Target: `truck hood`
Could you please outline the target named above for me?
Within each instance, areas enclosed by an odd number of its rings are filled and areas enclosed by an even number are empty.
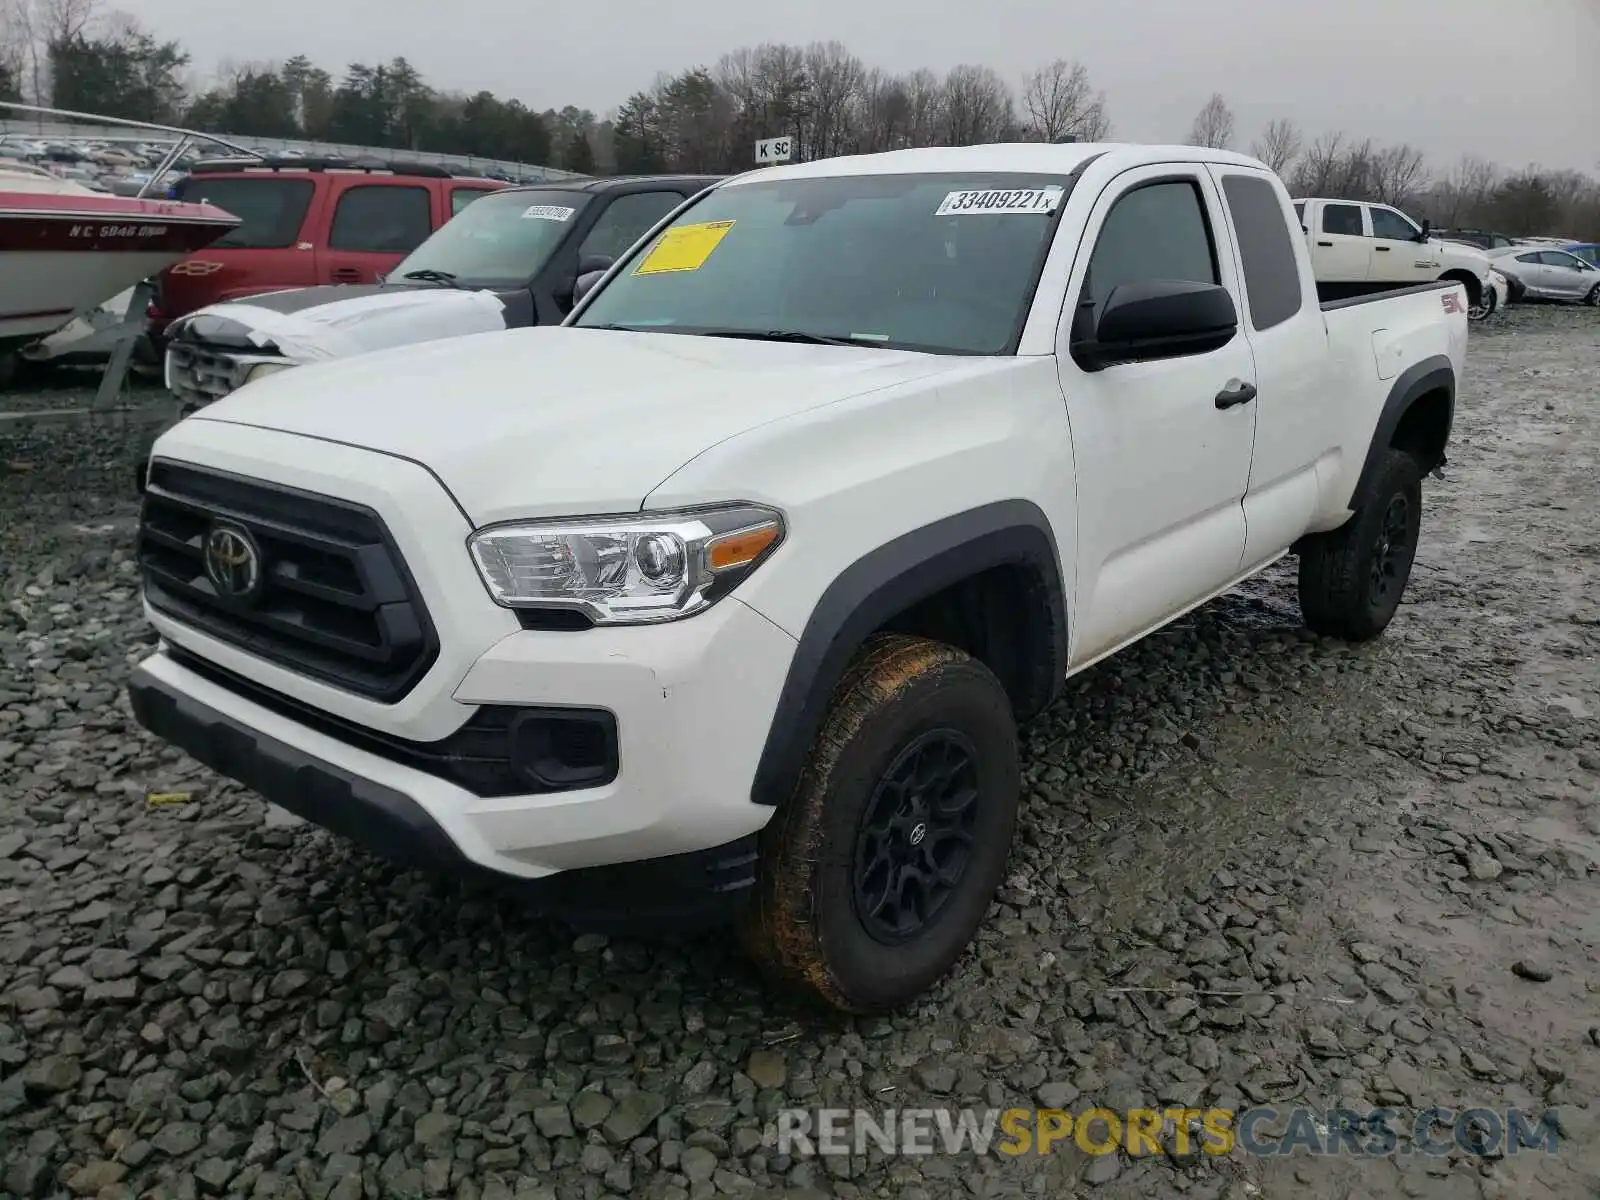
[[[1482,279],[1486,278],[1491,268],[1491,259],[1480,249],[1471,245],[1430,236],[1428,247],[1436,252],[1441,262],[1448,268],[1459,268],[1467,270]]]
[[[431,287],[359,285],[330,285],[271,293],[207,306],[174,324],[173,337],[275,353],[298,364],[313,363],[437,339],[506,329],[505,305],[494,291]]]
[[[261,427],[366,448],[420,463],[436,474],[475,524],[527,517],[634,512],[660,483],[699,452],[749,429],[834,402],[958,369],[968,359],[861,347],[837,347],[548,326],[461,338],[277,373],[201,410],[188,420]]]

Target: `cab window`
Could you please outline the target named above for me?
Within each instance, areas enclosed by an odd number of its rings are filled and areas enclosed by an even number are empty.
[[[677,192],[651,191],[618,196],[597,219],[580,246],[580,256],[601,255],[614,259],[619,257],[658,221],[683,202],[684,197]]]
[[[1420,235],[1420,230],[1399,213],[1387,208],[1374,207],[1370,209],[1374,239],[1413,241]]]
[[[360,185],[349,188],[340,196],[330,232],[329,245],[332,250],[401,254],[409,253],[427,239],[432,231],[431,198],[427,188],[392,185]]]
[[[1349,204],[1326,204],[1322,211],[1322,231],[1327,234],[1346,236],[1363,236],[1364,230],[1360,206]]]
[[[1214,245],[1198,183],[1186,181],[1166,181],[1137,187],[1117,200],[1102,225],[1090,262],[1080,309],[1092,303],[1094,322],[1098,321],[1107,299],[1123,283],[1160,279],[1220,284]]]

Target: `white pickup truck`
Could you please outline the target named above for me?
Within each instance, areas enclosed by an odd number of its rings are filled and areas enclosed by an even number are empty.
[[[1483,320],[1496,310],[1503,281],[1497,282],[1488,255],[1473,246],[1441,239],[1432,233],[1426,221],[1420,226],[1399,210],[1383,204],[1333,199],[1310,198],[1293,200],[1294,209],[1310,247],[1313,274],[1322,299],[1343,299],[1435,281],[1458,281],[1466,291],[1469,320]]]
[[[581,921],[733,915],[760,965],[846,1011],[892,1008],[928,989],[963,953],[1003,876],[1022,784],[1017,725],[1051,703],[1064,681],[1293,551],[1306,623],[1333,638],[1374,638],[1395,615],[1419,539],[1422,478],[1443,463],[1467,338],[1464,294],[1451,282],[1321,306],[1286,190],[1256,159],[1192,147],[1026,144],[909,150],[766,169],[727,181],[654,228],[587,292],[563,326],[469,336],[306,367],[261,381],[179,423],[155,444],[138,542],[145,601],[161,641],[130,681],[132,709],[146,728],[278,804],[393,857],[529,881],[524,894]]]

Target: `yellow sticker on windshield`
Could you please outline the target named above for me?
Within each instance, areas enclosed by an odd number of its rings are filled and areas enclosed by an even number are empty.
[[[666,231],[632,274],[639,275],[695,271],[701,268],[721,241],[734,226],[735,220],[725,220],[677,226]]]

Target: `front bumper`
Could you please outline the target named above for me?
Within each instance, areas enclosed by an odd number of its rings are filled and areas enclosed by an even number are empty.
[[[773,811],[750,800],[751,782],[795,645],[790,636],[731,596],[696,618],[663,626],[590,630],[579,633],[523,631],[498,640],[478,659],[455,690],[454,701],[464,716],[481,706],[602,710],[616,718],[615,778],[599,786],[480,796],[444,773],[418,765],[418,755],[391,752],[371,737],[342,736],[338,727],[262,701],[217,675],[192,669],[165,644],[138,667],[128,688],[136,718],[145,728],[274,803],[399,861],[475,868],[530,881],[565,872],[713,851],[754,835]]]
[[[136,671],[128,690],[135,717],[144,727],[216,771],[245,784],[285,808],[402,865],[437,869],[469,877],[491,875],[502,885],[508,880],[467,857],[425,807],[400,788],[366,777],[253,727],[175,687],[165,667],[153,663]],[[606,929],[697,926],[723,919],[748,900],[755,878],[756,850],[754,834],[703,851],[672,855],[624,866],[572,871],[518,883],[516,898],[584,927]]]

